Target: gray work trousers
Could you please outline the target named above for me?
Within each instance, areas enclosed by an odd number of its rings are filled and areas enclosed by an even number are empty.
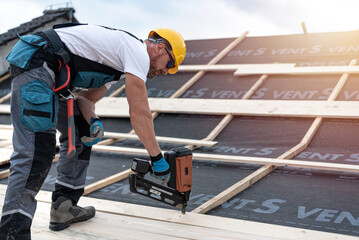
[[[76,104],[74,104],[76,131],[76,155],[70,159],[66,158],[68,142],[67,135],[67,109],[66,102],[60,101],[57,95],[52,92],[55,75],[45,62],[43,66],[23,73],[12,80],[11,91],[11,116],[13,127],[13,153],[10,159],[10,175],[2,212],[0,231],[0,239],[31,239],[30,228],[37,204],[35,197],[47,176],[52,164],[56,149],[56,127],[60,132],[60,157],[57,164],[57,177],[53,200],[62,195],[72,199],[76,204],[82,194],[84,189],[91,148],[82,144],[80,137],[89,134],[89,125],[83,118]]]

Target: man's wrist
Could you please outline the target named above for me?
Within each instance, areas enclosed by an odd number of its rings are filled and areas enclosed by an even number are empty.
[[[163,157],[162,153],[160,152],[158,155],[154,156],[150,156],[151,162],[153,162],[151,163],[156,162],[162,159]]]

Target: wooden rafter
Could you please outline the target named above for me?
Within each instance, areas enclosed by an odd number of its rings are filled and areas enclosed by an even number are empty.
[[[205,213],[214,208],[220,205],[234,196],[238,194],[242,191],[255,183],[259,180],[267,175],[275,169],[279,165],[267,164],[245,178],[225,190],[210,200],[201,205],[192,211],[198,213]],[[311,126],[308,130],[301,142],[283,154],[279,157],[280,161],[286,161],[283,159],[289,159],[296,155],[300,152],[304,150],[309,144],[322,122],[323,117],[317,117],[313,122]],[[339,80],[337,84],[326,102],[331,102],[335,100],[348,78],[350,74],[344,73]],[[352,66],[356,64],[356,60],[352,60],[348,66]],[[293,160],[288,161],[292,162]]]

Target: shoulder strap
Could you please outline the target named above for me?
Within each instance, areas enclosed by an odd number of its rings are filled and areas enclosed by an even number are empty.
[[[44,30],[43,32],[49,40],[53,46],[55,55],[61,58],[65,64],[69,62],[70,61],[70,57],[68,53],[65,49],[65,47],[63,43],[58,35],[53,28],[49,28],[51,29]]]
[[[61,24],[57,24],[53,26],[54,29],[59,28],[71,27],[75,26],[84,25],[89,25],[86,23],[65,23]],[[143,42],[143,40],[138,38],[134,35],[124,30],[120,29],[113,28],[105,26],[99,25],[101,27],[111,30],[117,31],[121,31],[126,33],[136,39],[142,42]]]

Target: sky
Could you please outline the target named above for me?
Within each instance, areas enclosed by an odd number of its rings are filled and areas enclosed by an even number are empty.
[[[141,38],[146,38],[149,31],[153,29],[164,27],[175,29],[187,40],[237,37],[246,31],[250,31],[247,36],[262,36],[296,34],[303,33],[301,22],[305,23],[308,33],[346,31],[359,30],[359,0],[69,0],[68,2],[75,10],[75,16],[80,22],[107,26],[126,30]],[[55,9],[61,7],[66,7],[66,0],[0,0],[0,34],[25,22],[42,15],[44,10],[50,8]]]

